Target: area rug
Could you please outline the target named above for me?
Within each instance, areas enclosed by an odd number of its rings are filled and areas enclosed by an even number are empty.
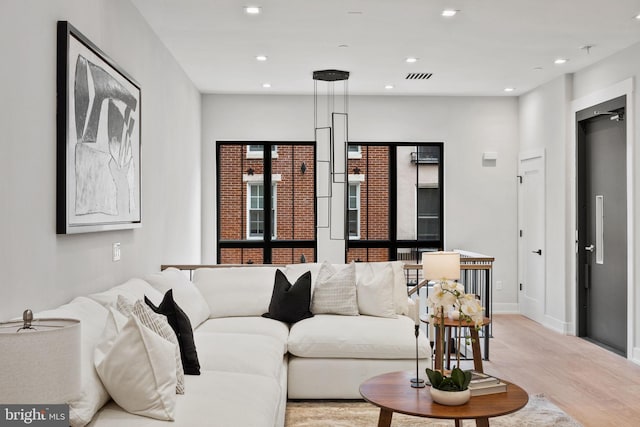
[[[287,402],[285,427],[369,427],[377,425],[379,409],[367,402],[355,401],[303,401],[303,402]],[[542,395],[533,395],[526,406],[516,413],[490,419],[490,426],[495,427],[540,427],[544,426],[565,427],[582,427],[579,423],[548,400]],[[415,417],[394,413],[391,425],[393,427],[454,427],[454,420],[437,420]],[[471,420],[462,422],[465,427],[475,426],[475,421]]]

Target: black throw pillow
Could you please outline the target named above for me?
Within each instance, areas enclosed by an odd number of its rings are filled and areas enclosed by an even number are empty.
[[[145,303],[155,312],[166,316],[169,324],[177,335],[184,373],[190,375],[200,375],[200,367],[193,336],[193,331],[189,319],[185,313],[176,303],[173,298],[172,290],[171,289],[166,292],[162,301],[157,308],[145,295]]]
[[[295,323],[299,321],[313,316],[310,310],[311,294],[311,273],[307,272],[301,275],[292,286],[285,275],[278,269],[276,271],[273,291],[268,313],[263,313],[263,317],[269,318],[289,323]]]

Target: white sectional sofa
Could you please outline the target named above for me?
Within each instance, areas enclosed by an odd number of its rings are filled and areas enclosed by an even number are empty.
[[[291,325],[261,316],[269,310],[276,268],[270,266],[204,268],[195,270],[192,283],[183,272],[173,269],[147,276],[144,280],[136,278],[101,293],[80,297],[61,307],[36,314],[36,318],[65,317],[81,319],[82,329],[82,359],[83,393],[78,400],[71,402],[71,425],[151,427],[156,425],[235,427],[283,426],[287,399],[359,399],[359,384],[367,378],[384,372],[415,369],[414,305],[406,295],[406,287],[401,263],[391,263],[393,271],[392,296],[396,313],[395,317],[379,317],[367,315],[350,316],[319,314]],[[102,338],[110,308],[114,306],[119,294],[131,300],[147,298],[157,305],[168,289],[173,289],[174,300],[184,311],[191,322],[200,368],[200,375],[185,375],[185,393],[175,397],[175,406],[171,408],[173,423],[127,412],[111,400],[94,367],[94,350]],[[311,271],[313,283],[320,267],[317,263],[280,267],[292,284],[303,271]],[[419,338],[420,364],[428,363],[428,344],[422,334]],[[377,264],[369,266],[375,271],[386,264]]]

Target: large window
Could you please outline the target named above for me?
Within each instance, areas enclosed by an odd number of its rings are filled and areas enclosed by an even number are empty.
[[[349,179],[346,210],[348,230],[346,261],[380,261],[400,259],[409,262],[420,262],[422,252],[438,250],[444,248],[443,231],[443,144],[436,142],[412,143],[362,143],[352,142],[347,152],[353,153],[360,149],[361,158],[348,158]]]
[[[217,263],[222,264],[286,264],[302,262],[315,262],[316,246],[316,216],[315,147],[314,142],[262,142],[216,141]]]
[[[247,219],[248,228],[247,239],[262,239],[264,236],[264,211],[265,207],[264,200],[264,183],[250,183],[248,186]],[[277,197],[276,192],[276,184],[272,184],[271,205],[271,230],[272,238],[275,239],[276,235],[276,221],[277,217],[276,206]]]
[[[348,189],[348,233],[349,239],[360,239],[360,183],[356,184],[349,184]]]

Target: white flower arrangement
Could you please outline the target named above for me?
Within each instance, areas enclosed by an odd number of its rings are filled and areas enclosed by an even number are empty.
[[[482,326],[484,315],[484,309],[478,299],[472,294],[465,293],[464,286],[460,283],[443,280],[435,284],[432,292],[427,301],[432,317],[438,317],[442,314],[447,313],[458,313],[457,317],[462,321],[474,322],[476,329]]]
[[[443,279],[434,285],[433,291],[427,300],[427,304],[430,308],[431,317],[434,323],[442,328],[440,335],[440,348],[444,348],[444,319],[445,313],[449,313],[451,318],[458,321],[461,328],[463,322],[472,322],[477,330],[482,326],[484,317],[484,309],[479,301],[474,294],[469,294],[465,293],[464,287],[461,283],[449,281]],[[454,370],[458,376],[463,374],[470,377],[470,373],[466,373],[459,370],[460,364],[460,355],[461,333],[458,333],[457,354],[457,365]],[[441,389],[439,377],[430,369],[425,369],[429,378],[433,375],[438,384],[436,388]],[[452,377],[442,376],[447,380],[443,382],[443,387],[453,381]],[[441,352],[439,361],[442,370],[444,366],[444,354]],[[469,336],[464,338],[469,344]],[[466,386],[460,389],[462,390],[466,389]]]

